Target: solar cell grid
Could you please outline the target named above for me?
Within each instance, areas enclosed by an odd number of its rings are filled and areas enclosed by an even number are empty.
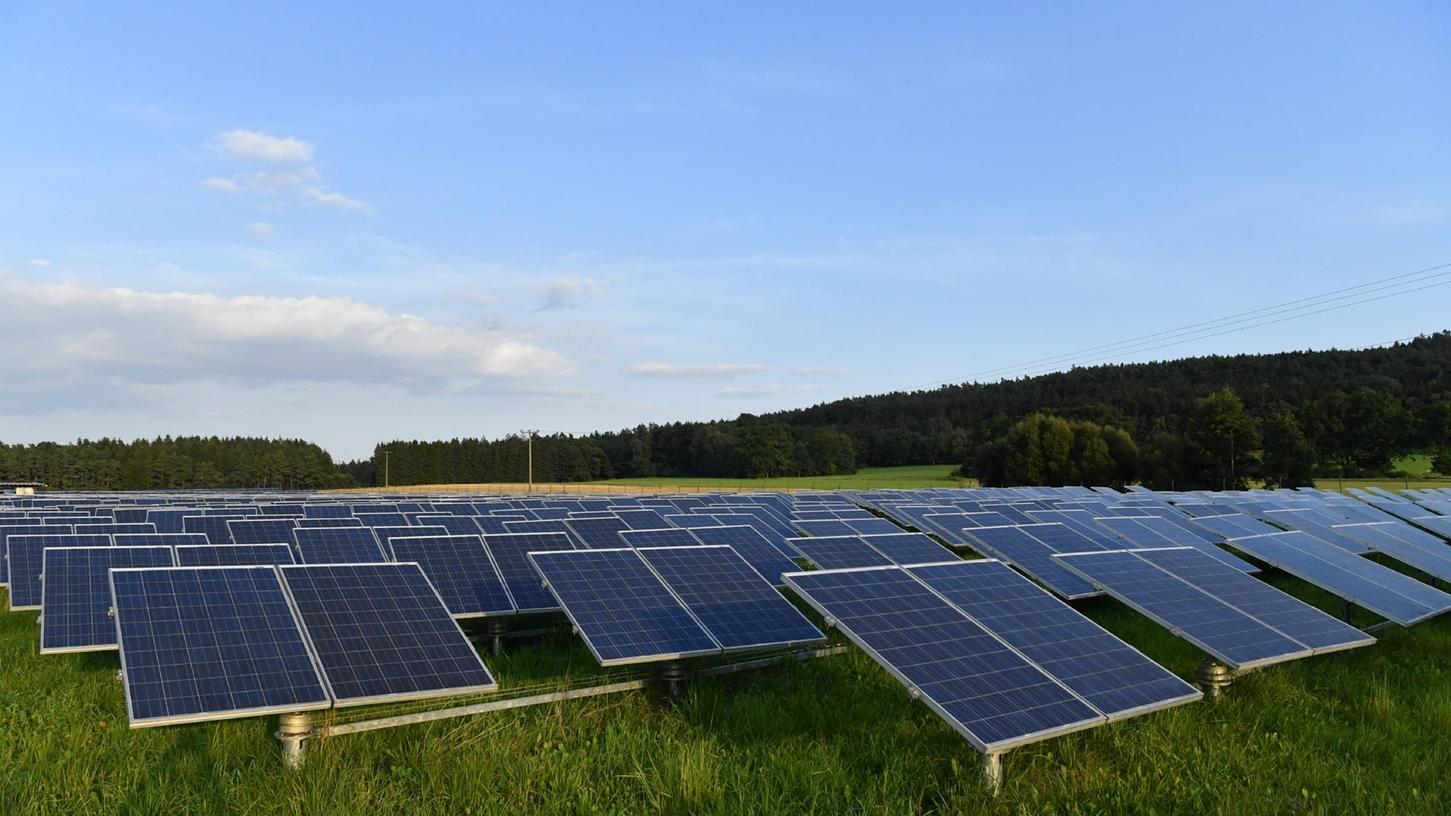
[[[634,548],[647,547],[682,546],[691,546],[699,543],[699,539],[687,528],[672,528],[637,530],[623,530],[618,533],[619,537],[629,546]]]
[[[236,544],[289,544],[292,540],[292,530],[296,528],[295,520],[267,518],[269,519],[250,519],[230,520],[227,525],[231,541]]]
[[[516,608],[495,565],[484,546],[480,534],[419,537],[396,536],[390,539],[395,561],[418,563],[455,618],[507,615],[515,613]]]
[[[1038,525],[963,528],[962,535],[981,553],[1008,563],[1042,582],[1060,596],[1071,599],[1090,597],[1097,594],[1093,585],[1052,559],[1056,551],[1047,543],[1032,534],[1041,527],[1050,528],[1049,535],[1057,532],[1057,525]]]
[[[573,545],[563,533],[543,533],[539,534],[485,534],[482,538],[519,613],[558,611],[560,607],[554,596],[545,588],[541,577],[528,557],[529,552],[573,550]]]
[[[733,550],[726,546],[696,546],[677,548],[647,548],[636,551],[726,651],[740,651],[820,641],[826,637]]]
[[[116,626],[109,614],[112,604],[108,570],[112,568],[145,567],[168,567],[173,565],[171,549],[166,547],[125,547],[103,546],[50,548],[43,552],[43,581],[40,623],[40,650],[43,654],[114,649],[116,645]]]
[[[330,702],[274,567],[232,567],[228,568],[119,569],[110,572],[127,708],[131,726],[138,727],[320,709]]]
[[[156,546],[173,547],[185,545],[205,545],[207,541],[205,535],[192,533],[150,533],[128,534],[123,533],[111,536],[113,546]]]
[[[179,545],[175,547],[176,565],[182,567],[217,566],[255,566],[289,564],[296,563],[291,546],[286,544],[243,544],[221,545],[200,544],[196,545]]]
[[[339,527],[335,528],[298,528],[293,531],[294,541],[298,562],[306,564],[380,562],[387,560],[372,530],[368,528]]]
[[[1063,555],[1057,556],[1058,560],[1101,587],[1120,601],[1162,624],[1175,634],[1188,640],[1232,667],[1242,669],[1308,656],[1312,650],[1187,583],[1140,559],[1129,550]]]
[[[791,542],[802,555],[806,559],[819,569],[838,569],[890,565],[894,563],[879,551],[871,547],[860,536],[850,535],[815,538],[811,537],[792,539]]]
[[[42,601],[42,573],[45,548],[76,547],[105,547],[112,546],[111,536],[103,534],[48,534],[12,535],[8,538],[8,556],[10,569],[9,596],[9,608],[13,611],[39,609]]]
[[[947,560],[958,560],[957,555],[938,544],[925,534],[899,532],[894,533],[865,535],[860,536],[863,542],[880,552],[894,563],[901,565],[911,564],[932,563]]]
[[[698,528],[689,532],[703,545],[727,545],[773,586],[783,586],[782,574],[799,570],[798,566],[773,546],[753,528],[746,525]]]
[[[532,552],[529,556],[599,663],[606,666],[718,653],[720,647],[633,549]]]
[[[618,548],[624,543],[619,533],[623,530],[631,529],[626,521],[611,515],[607,517],[593,518],[571,518],[563,521],[574,534],[576,539],[589,548]]]
[[[978,560],[912,567],[909,572],[1047,672],[1112,720],[1201,698],[1201,693],[1118,638],[998,561]]]
[[[498,685],[423,573],[416,564],[287,565],[279,568],[330,694],[338,707],[389,701],[495,691]]]
[[[998,752],[1056,735],[1091,727],[1105,721],[1104,717],[1039,668],[1030,663],[902,569],[893,567],[819,572],[791,573],[785,579],[808,603],[913,692],[981,752]]]

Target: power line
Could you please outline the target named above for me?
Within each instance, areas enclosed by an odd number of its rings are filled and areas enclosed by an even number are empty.
[[[1055,370],[1070,364],[1078,366],[1086,355],[1106,351],[1114,352],[1089,362],[1105,360],[1241,331],[1433,288],[1451,283],[1451,279],[1409,289],[1401,288],[1413,284],[1436,280],[1451,275],[1451,262],[1235,314],[1213,320],[1204,321],[1128,339],[978,372],[959,377],[911,386],[904,390],[912,390],[929,386],[971,381],[990,376],[1003,378],[1010,374],[1028,372],[1047,364],[1045,371]],[[1325,308],[1315,308],[1347,300],[1351,302]],[[1368,298],[1363,296],[1400,289]]]

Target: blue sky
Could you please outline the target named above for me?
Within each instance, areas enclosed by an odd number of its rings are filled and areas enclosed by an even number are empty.
[[[349,459],[384,439],[608,429],[649,421],[727,417],[998,372],[1031,373],[1026,363],[1451,262],[1451,9],[1443,3],[1132,4],[734,5],[714,11],[674,4],[583,5],[366,4],[123,5],[5,2],[0,17],[0,440],[197,433],[304,436]],[[1131,353],[1080,355],[1082,361],[1368,345],[1451,327],[1451,287],[1438,287],[1312,316]]]

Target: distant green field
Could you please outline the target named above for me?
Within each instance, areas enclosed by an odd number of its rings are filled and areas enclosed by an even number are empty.
[[[855,474],[843,476],[789,477],[758,479],[739,479],[696,477],[659,477],[616,479],[597,483],[642,486],[669,487],[738,488],[785,488],[813,490],[948,487],[974,486],[977,482],[952,477],[957,465],[944,464],[940,465],[919,465],[884,468],[863,468]]]

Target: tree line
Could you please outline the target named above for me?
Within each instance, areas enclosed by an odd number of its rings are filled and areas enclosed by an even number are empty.
[[[1155,487],[1222,487],[1259,479],[1274,484],[1303,484],[1316,475],[1385,473],[1394,457],[1409,451],[1431,451],[1438,471],[1451,471],[1451,331],[1375,349],[1289,352],[1088,367],[1034,377],[841,399],[795,410],[709,422],[666,423],[579,436],[545,435],[534,439],[534,479],[543,483],[630,477],[750,477],[847,474],[866,467],[955,462],[987,483],[1122,483],[1138,480]],[[0,479],[41,481],[66,489],[158,489],[188,487],[318,487],[525,481],[528,443],[522,439],[399,440],[378,444],[369,459],[335,464],[319,447],[299,440],[168,438],[130,442],[106,439],[68,444],[0,445]]]

